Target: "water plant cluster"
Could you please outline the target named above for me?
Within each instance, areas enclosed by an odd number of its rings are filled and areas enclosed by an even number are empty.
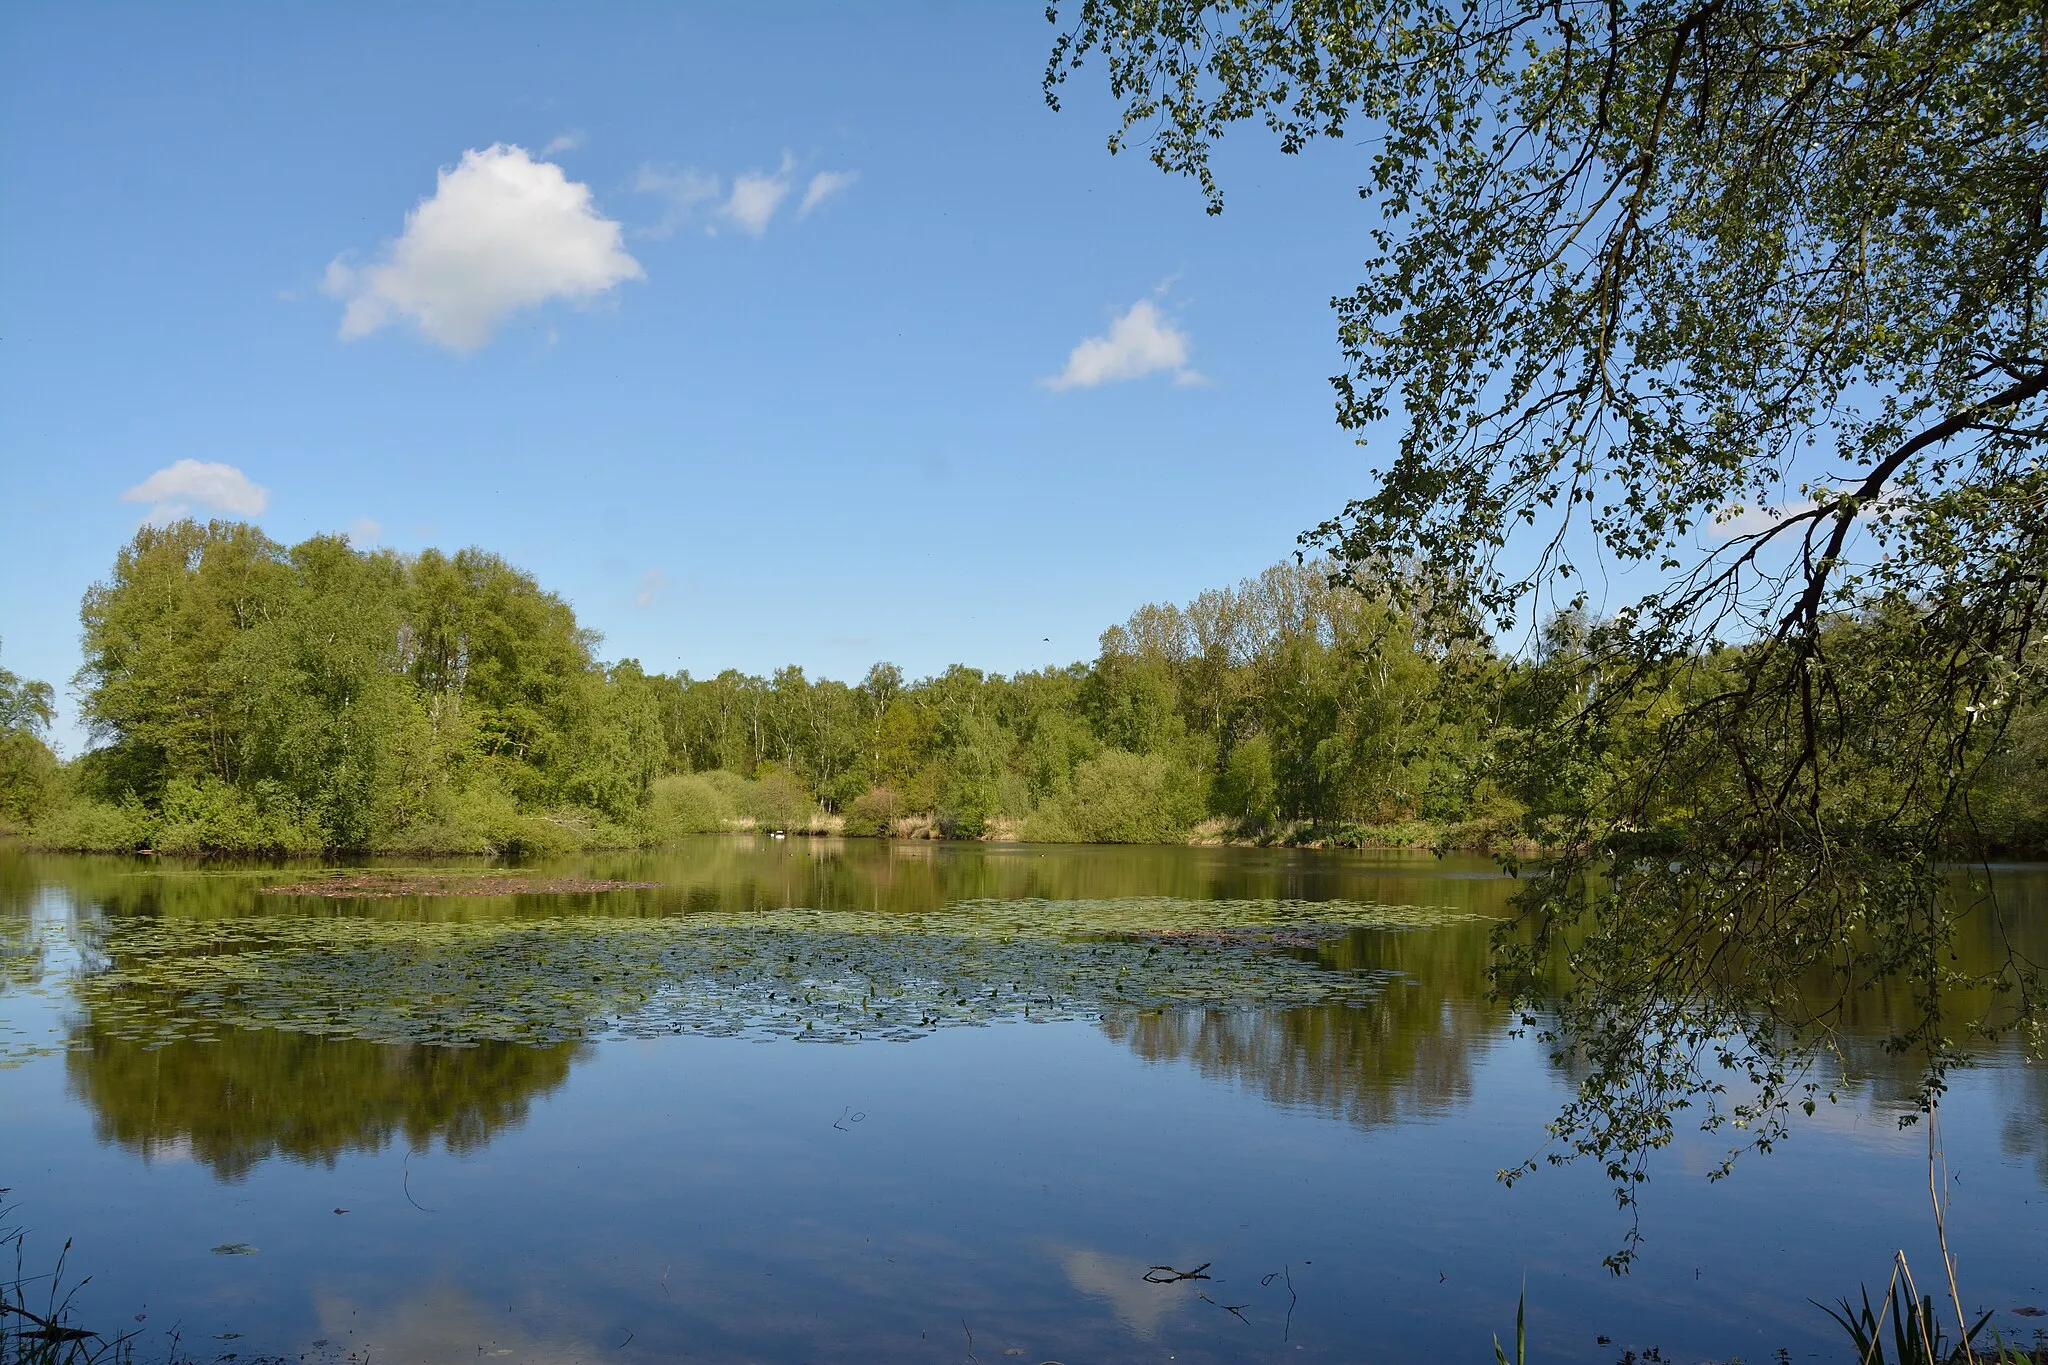
[[[106,965],[73,985],[99,1036],[146,1045],[215,1038],[223,1028],[262,1029],[381,1042],[465,1047],[493,1041],[534,1044],[682,1032],[839,1042],[913,1038],[940,1028],[1015,1020],[1049,1021],[1197,1006],[1226,1009],[1365,1002],[1380,994],[1390,973],[1332,965],[1316,945],[1353,927],[1412,928],[1474,917],[1457,912],[1346,901],[1201,901],[1165,897],[1094,901],[971,901],[920,914],[801,909],[457,920],[278,914],[212,919],[119,919],[104,924],[95,947]]]

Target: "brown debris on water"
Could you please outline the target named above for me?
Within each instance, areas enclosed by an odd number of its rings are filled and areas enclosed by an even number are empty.
[[[294,883],[273,885],[261,888],[264,895],[321,897],[335,899],[382,899],[421,896],[462,896],[479,897],[540,894],[551,895],[595,893],[622,890],[657,889],[661,883],[560,877],[541,877],[485,873],[451,874],[406,874],[370,873],[334,876]]]

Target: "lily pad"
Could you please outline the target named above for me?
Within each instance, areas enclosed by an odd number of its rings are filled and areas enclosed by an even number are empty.
[[[843,1041],[915,1037],[942,1027],[1080,1018],[1182,1007],[1241,1008],[1363,1002],[1382,991],[1390,973],[1342,969],[1322,959],[1315,946],[1350,927],[1412,928],[1477,917],[1453,912],[1342,901],[1210,901],[1136,898],[1098,901],[967,901],[915,915],[814,910],[714,911],[663,918],[568,917],[532,920],[436,921],[270,915],[218,920],[141,919],[111,922],[101,945],[111,965],[76,987],[98,1028],[143,1044],[219,1025],[391,1042],[466,1046],[488,1041],[547,1043],[603,1037],[687,1033]]]

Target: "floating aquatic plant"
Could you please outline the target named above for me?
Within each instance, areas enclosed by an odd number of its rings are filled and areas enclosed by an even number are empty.
[[[1095,901],[967,901],[922,914],[809,910],[715,911],[663,918],[586,917],[458,922],[262,915],[213,920],[141,919],[108,923],[102,943],[111,966],[76,985],[99,1029],[144,1044],[211,1035],[219,1027],[260,1028],[389,1042],[471,1045],[492,1040],[539,1043],[677,1032],[843,1041],[914,1037],[941,1027],[1018,1019],[1051,1020],[1188,1006],[1249,1007],[1357,1002],[1377,994],[1389,973],[1331,968],[1308,950],[1321,936],[1352,927],[1413,928],[1473,917],[1453,912],[1345,901],[1219,901],[1133,898]]]

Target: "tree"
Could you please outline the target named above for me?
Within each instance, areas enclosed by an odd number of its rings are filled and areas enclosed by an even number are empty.
[[[1395,429],[1372,490],[1304,538],[1343,557],[1347,576],[1461,623],[1511,629],[1576,600],[1587,569],[1613,572],[1638,593],[1587,634],[1578,699],[1535,737],[1524,765],[1558,771],[1572,753],[1601,752],[1573,810],[1575,851],[1529,881],[1522,930],[1502,936],[1501,985],[1527,1002],[1546,998],[1590,1077],[1564,1123],[1565,1149],[1603,1160],[1625,1194],[1688,1100],[1768,1146],[1790,1106],[1813,1095],[1792,1080],[1818,1023],[1789,1009],[1794,975],[1824,969],[1846,994],[1877,975],[1915,980],[1922,1007],[1893,1041],[1923,1055],[1928,1105],[1968,1033],[2037,1019],[2035,965],[2009,962],[1997,1019],[1947,1018],[1957,985],[1943,950],[1962,908],[1936,864],[1970,838],[1972,779],[2016,709],[2041,695],[2037,621],[2048,564],[2048,364],[2041,319],[2048,181],[2048,11],[2008,0],[1082,0],[1049,12],[1059,28],[1045,82],[1050,101],[1085,58],[1100,57],[1122,114],[1112,151],[1146,135],[1160,168],[1196,177],[1213,213],[1224,205],[1210,150],[1233,124],[1263,121],[1286,152],[1362,130],[1370,148],[1360,193],[1379,210],[1363,284],[1335,302],[1346,371],[1336,380],[1338,420],[1368,441]],[[1753,1102],[1722,1104],[1723,1061],[1756,1083]],[[1562,977],[1539,970],[1554,948],[1570,961]]]
[[[45,682],[23,678],[0,666],[0,824],[28,824],[47,806],[57,781],[57,761],[44,740],[55,719],[52,688]]]

